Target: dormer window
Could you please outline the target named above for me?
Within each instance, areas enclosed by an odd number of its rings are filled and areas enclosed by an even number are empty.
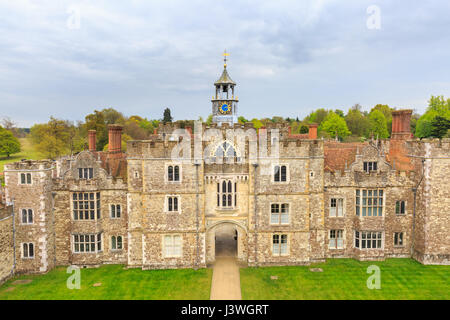
[[[364,162],[363,165],[363,170],[368,173],[370,173],[372,171],[377,171],[377,162],[376,162],[370,161],[372,162]]]
[[[79,179],[92,179],[93,177],[93,168],[79,168],[78,171]]]

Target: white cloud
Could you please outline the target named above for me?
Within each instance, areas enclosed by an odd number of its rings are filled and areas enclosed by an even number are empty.
[[[366,28],[367,8],[373,1],[351,0],[347,1],[329,0],[259,0],[232,2],[197,0],[187,1],[136,1],[102,0],[92,1],[16,0],[0,2],[0,51],[0,116],[8,115],[27,125],[35,121],[46,121],[50,115],[73,119],[81,119],[94,109],[106,104],[113,105],[125,113],[140,113],[144,116],[159,118],[165,105],[170,105],[176,118],[196,118],[198,113],[205,116],[210,112],[210,97],[213,91],[213,83],[221,74],[221,53],[225,47],[231,54],[229,64],[230,75],[238,84],[237,93],[241,97],[240,112],[251,118],[275,113],[301,117],[315,107],[346,108],[357,102],[370,104],[380,102],[413,107],[423,111],[430,94],[450,95],[448,70],[450,65],[447,55],[450,48],[448,12],[450,3],[434,0],[426,2],[414,0],[407,4],[383,0],[375,1],[382,9],[382,30],[372,31]],[[69,6],[76,6],[80,12],[80,29],[67,29]],[[25,112],[31,104],[39,113]]]

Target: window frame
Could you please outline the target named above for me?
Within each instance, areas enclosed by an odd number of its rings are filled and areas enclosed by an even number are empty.
[[[363,161],[363,171],[367,173],[374,172],[378,171],[378,161]]]
[[[81,180],[90,180],[94,178],[94,168],[92,167],[78,167],[78,179]]]
[[[183,258],[183,236],[180,234],[163,234],[162,237],[162,254],[163,258],[170,258],[168,259],[177,258]],[[167,254],[167,248],[170,247],[174,250],[176,247],[175,241],[175,237],[178,237],[180,241],[179,244],[179,254],[175,254],[174,251],[171,252],[171,254]],[[171,238],[171,243],[169,246],[166,242],[167,237]]]
[[[176,184],[180,184],[182,181],[182,164],[180,163],[174,162],[172,163],[166,163],[165,166],[165,171],[164,175],[165,183]],[[172,175],[172,180],[169,179],[169,167],[171,167],[173,168]],[[174,180],[175,178],[175,167],[178,167],[178,180]]]
[[[396,248],[401,248],[405,247],[405,241],[404,232],[402,231],[398,232],[394,232],[393,235],[393,246]],[[401,244],[396,244],[396,240],[399,240],[401,241]],[[396,238],[397,235],[397,239]]]
[[[290,256],[290,242],[289,235],[288,233],[276,232],[277,233],[272,233],[270,237],[271,249],[272,257],[281,257]],[[279,242],[278,244],[279,250],[277,254],[274,249],[275,245],[274,241],[276,236],[278,236]],[[282,242],[283,236],[285,236],[286,242],[286,252],[282,254]]]
[[[115,204],[110,204],[109,209],[110,207],[110,218],[113,219],[121,219],[122,217],[122,208],[121,204],[113,203]],[[119,210],[116,209],[120,208],[119,209]],[[114,207],[114,211],[113,209]]]
[[[72,248],[72,254],[97,254],[103,252],[103,233],[101,232],[99,233],[75,233],[71,234]],[[89,249],[90,250],[86,251],[86,245],[89,245]],[[83,251],[81,251],[81,245],[83,245]],[[86,242],[86,236],[89,239]],[[83,241],[81,241],[81,237],[83,237]],[[76,249],[78,244],[78,250]],[[91,249],[94,248],[94,250]]]
[[[291,203],[289,202],[271,202],[270,204],[269,223],[270,225],[275,226],[283,226],[290,225],[291,221],[290,210],[291,212]],[[283,212],[282,211],[283,205],[287,206],[287,222],[282,223],[282,216]],[[274,213],[278,215],[278,223],[273,223],[272,221],[272,217]],[[278,206],[278,212],[273,212],[273,206]]]
[[[220,179],[216,184],[216,208],[220,210],[233,210],[237,208],[237,182],[233,179]],[[225,192],[223,189],[223,185],[225,182]],[[224,206],[224,199],[226,204]],[[231,185],[231,191],[229,190]],[[225,195],[225,199],[223,198]]]
[[[93,221],[101,219],[101,193],[97,191],[89,191],[87,192],[84,191],[80,192],[71,192],[70,206],[71,210],[71,221]],[[80,210],[84,215],[80,220]],[[88,214],[88,218],[86,219],[84,218],[87,210]],[[78,196],[83,195],[83,199],[80,200]],[[85,199],[85,194],[88,194],[87,199]],[[88,208],[84,208],[87,202]],[[93,199],[91,199],[91,194],[93,195]],[[74,195],[77,195],[75,200]],[[81,207],[81,203],[83,203],[82,208]],[[92,209],[92,202],[94,207]],[[93,218],[91,217],[93,213]]]
[[[287,163],[280,163],[276,164],[272,164],[272,168],[271,181],[273,184],[288,184],[290,181],[290,171],[289,164]],[[283,166],[286,167],[286,180],[284,181],[280,178],[282,178],[282,168]],[[276,167],[279,167],[279,181],[276,181],[276,173],[275,171]]]
[[[345,238],[344,233],[345,235],[345,230],[343,229],[330,229],[328,233],[328,241],[329,239],[328,248],[330,250],[341,250],[345,249]],[[340,243],[339,242],[338,240],[342,240],[342,244],[341,246],[337,245]],[[332,241],[330,240],[334,239],[334,246],[331,246]],[[332,238],[332,233],[335,236],[333,237]],[[341,235],[341,237],[338,236]]]
[[[21,258],[24,259],[34,259],[35,257],[35,249],[34,242],[25,242],[21,243]],[[30,244],[32,247],[32,251],[33,255],[31,256],[29,255],[30,251]],[[27,249],[25,250],[25,245],[27,245]],[[26,250],[26,255],[25,257],[25,252]]]
[[[171,194],[169,195],[165,195],[164,202],[164,212],[167,213],[177,213],[181,214],[181,195]],[[177,210],[169,210],[169,198],[177,198]],[[172,206],[173,208],[173,204],[172,202]]]
[[[368,231],[366,230],[362,231],[354,230],[354,237],[353,246],[355,249],[362,250],[384,250],[385,238],[385,236],[384,231]],[[375,249],[372,245],[374,240],[375,242],[377,246]],[[378,246],[378,242],[381,241],[381,244],[379,248]],[[376,238],[371,237],[374,234],[376,234]],[[356,245],[357,240],[359,244],[359,246],[356,246]],[[363,243],[365,243],[365,247],[363,249]],[[357,237],[357,232],[359,235],[359,237]],[[366,244],[370,243],[370,245],[369,246]],[[370,234],[370,237],[367,236]],[[380,236],[380,238],[377,237]],[[364,235],[365,237],[362,236]]]
[[[20,217],[19,217],[21,226],[22,225],[33,225],[35,221],[35,219],[34,210],[30,208],[21,208],[19,212],[20,212]],[[25,210],[26,218],[27,222],[23,222],[23,218],[24,212]],[[30,210],[31,212],[31,223],[30,220]]]
[[[112,235],[111,238],[111,251],[122,251],[123,249],[123,236],[121,235]],[[120,247],[119,249],[119,244],[120,243]],[[119,242],[119,238],[120,238],[120,242]]]
[[[407,212],[406,208],[407,202],[406,200],[396,200],[395,207],[395,212],[396,216],[404,216],[408,213]],[[403,212],[401,212],[402,206],[403,203]],[[400,212],[397,212],[397,208],[398,210]],[[399,203],[399,207],[398,205]]]
[[[33,176],[31,172],[26,172],[27,171],[23,172],[18,172],[18,184],[21,185],[33,185]],[[23,174],[25,178],[25,182],[23,184],[22,181],[22,176]]]
[[[340,218],[345,217],[345,198],[341,196],[337,195],[339,196],[331,196],[329,199],[329,207],[328,205],[329,213],[329,217],[332,218]],[[339,211],[339,206],[337,205],[341,202],[342,204],[342,209],[341,211],[342,215],[338,215]],[[336,215],[332,215],[332,208],[335,208],[335,214]],[[331,205],[333,204],[333,200],[335,200],[336,204],[336,206],[334,207]]]
[[[385,200],[386,196],[385,189],[381,188],[355,188],[355,215],[360,218],[371,217],[383,217],[386,213],[385,209],[385,205],[386,201]],[[377,215],[374,215],[373,212],[376,207]],[[376,199],[377,205],[374,204],[374,199]],[[382,202],[381,207],[379,204],[381,200]],[[375,197],[374,192],[378,193]],[[366,204],[364,204],[364,199],[366,200]],[[370,216],[368,214],[370,210]],[[380,212],[380,207],[381,209],[381,215]],[[379,194],[382,193],[382,195]]]

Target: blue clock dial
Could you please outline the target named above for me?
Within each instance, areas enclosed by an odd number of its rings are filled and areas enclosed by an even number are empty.
[[[222,112],[226,112],[230,109],[229,108],[227,104],[224,104],[221,106]]]

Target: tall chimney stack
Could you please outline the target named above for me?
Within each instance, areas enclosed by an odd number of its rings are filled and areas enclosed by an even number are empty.
[[[397,110],[392,112],[392,130],[391,139],[400,140],[405,140],[411,137],[410,124],[411,117],[412,113],[412,110],[409,109],[405,110]]]
[[[308,139],[314,140],[317,139],[317,132],[318,124],[314,123],[310,124],[309,123]]]
[[[88,133],[88,139],[89,151],[94,152],[96,151],[96,130],[89,130]]]
[[[122,128],[124,128],[120,125],[115,124],[112,124],[108,125],[108,138],[109,136],[108,149],[109,153],[121,153],[121,142]]]

